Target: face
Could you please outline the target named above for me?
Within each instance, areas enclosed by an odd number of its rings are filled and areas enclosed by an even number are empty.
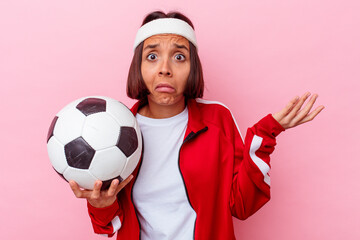
[[[141,66],[141,73],[146,86],[150,93],[148,96],[148,101],[155,104],[169,106],[171,105],[184,103],[184,95],[183,95],[188,77],[190,73],[190,52],[189,43],[187,39],[181,36],[172,34],[162,34],[150,37],[144,41]]]

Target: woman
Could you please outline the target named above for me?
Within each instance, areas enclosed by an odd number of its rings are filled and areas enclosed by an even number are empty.
[[[232,218],[246,219],[260,208],[270,199],[269,156],[273,151],[276,143],[275,137],[284,130],[312,120],[323,109],[323,105],[310,112],[317,96],[313,95],[302,109],[303,104],[310,94],[306,94],[300,98],[295,98],[280,112],[266,116],[247,131],[245,140],[240,134],[230,111],[220,103],[202,100],[204,85],[201,65],[197,52],[197,45],[193,26],[190,20],[180,13],[153,12],[146,16],[135,40],[134,55],[129,72],[127,87],[128,96],[140,100],[133,106],[132,111],[138,120],[144,139],[144,150],[141,161],[131,176],[122,182],[114,180],[108,190],[100,191],[101,181],[96,182],[93,191],[80,189],[75,182],[70,181],[70,185],[77,198],[87,198],[89,214],[96,233],[112,236],[117,232],[117,239],[235,239]],[[134,175],[136,181],[131,181]]]

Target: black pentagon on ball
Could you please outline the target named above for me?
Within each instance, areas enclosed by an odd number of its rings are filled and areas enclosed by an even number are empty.
[[[106,110],[106,102],[104,99],[96,98],[87,98],[79,103],[76,107],[79,111],[80,111],[86,116],[96,113],[101,112],[105,112]]]
[[[133,154],[138,147],[138,141],[136,132],[134,128],[132,127],[121,127],[119,136],[118,141],[116,145],[125,155],[127,157],[128,157]]]
[[[111,183],[114,179],[118,179],[120,184],[123,180],[121,176],[120,176],[104,181],[102,181],[101,191],[102,190],[106,190],[110,187]]]
[[[48,131],[47,139],[47,143],[49,140],[53,135],[54,128],[56,123],[58,119],[58,116],[55,116],[54,119],[53,119]]]
[[[81,137],[79,137],[65,145],[65,154],[68,165],[75,168],[84,169],[88,169],[91,163],[93,157],[95,153],[95,150]]]

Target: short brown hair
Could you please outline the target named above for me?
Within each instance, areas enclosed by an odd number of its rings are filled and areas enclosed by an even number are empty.
[[[127,95],[131,98],[141,100],[146,100],[147,96],[149,92],[143,80],[141,73],[142,52],[143,48],[143,41],[135,49],[132,61],[129,70],[127,82]],[[204,84],[202,68],[200,60],[197,51],[196,47],[189,41],[190,51],[190,72],[185,89],[184,94],[185,98],[202,98],[204,89]],[[180,19],[186,22],[194,29],[192,22],[185,16],[178,12],[170,12],[166,14],[160,11],[156,11],[147,15],[144,19],[142,25],[143,25],[153,20],[161,18],[175,18]]]

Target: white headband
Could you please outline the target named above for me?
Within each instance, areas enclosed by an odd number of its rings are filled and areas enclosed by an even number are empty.
[[[189,40],[198,50],[197,43],[195,33],[192,27],[186,22],[182,20],[174,18],[161,18],[149,22],[143,25],[137,32],[133,48],[135,52],[135,48],[143,41],[148,38],[154,35],[163,34],[174,34],[182,36]]]

